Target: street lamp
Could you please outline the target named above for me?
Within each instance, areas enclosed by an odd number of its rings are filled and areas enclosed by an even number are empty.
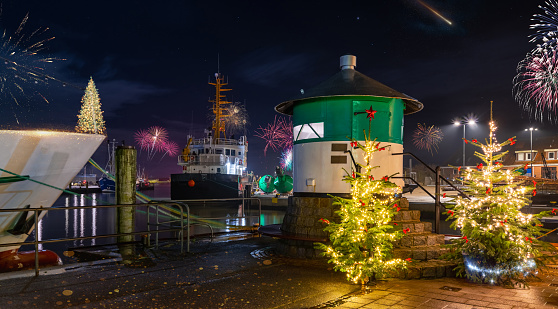
[[[473,115],[461,118],[459,118],[455,119],[453,123],[457,126],[462,125],[463,125],[463,164],[461,165],[465,166],[465,149],[466,129],[466,125],[472,125],[476,123],[476,119]]]
[[[530,161],[531,177],[534,177],[533,166],[533,144],[532,146],[533,138],[533,131],[537,131],[539,129],[531,127],[527,129],[524,130],[530,132]]]

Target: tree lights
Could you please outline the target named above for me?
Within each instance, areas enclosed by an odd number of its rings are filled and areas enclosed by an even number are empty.
[[[393,242],[405,235],[392,221],[393,217],[400,209],[396,202],[395,195],[400,192],[400,188],[389,180],[388,175],[376,181],[371,173],[373,168],[370,164],[374,152],[385,150],[385,146],[380,148],[378,143],[367,138],[364,145],[355,140],[351,141],[351,146],[360,149],[365,153],[364,157],[366,165],[357,164],[361,167],[362,172],[347,173],[343,180],[351,184],[351,199],[346,199],[334,196],[334,205],[339,205],[340,209],[336,213],[340,219],[340,223],[332,222],[326,219],[319,220],[328,226],[323,229],[330,234],[331,244],[316,243],[316,247],[324,251],[322,255],[330,257],[329,262],[335,264],[334,270],[345,272],[349,281],[363,284],[370,279],[380,278],[390,271],[405,268],[408,261],[392,257]]]
[[[465,273],[469,279],[478,282],[509,285],[520,282],[525,283],[526,276],[536,273],[536,269],[544,265],[544,258],[541,252],[545,244],[536,238],[544,233],[539,218],[549,215],[552,211],[547,211],[536,214],[523,214],[520,209],[529,204],[528,197],[535,194],[535,183],[521,183],[513,178],[521,173],[517,170],[505,170],[500,162],[496,162],[508,152],[498,153],[503,146],[515,143],[513,137],[500,144],[496,141],[495,134],[496,126],[491,119],[489,138],[484,145],[476,140],[468,142],[482,149],[483,153],[474,152],[485,164],[478,164],[477,169],[469,168],[461,172],[470,198],[458,196],[453,199],[454,204],[446,204],[448,220],[452,220],[451,228],[460,229],[463,237],[453,241],[451,253],[446,256],[458,263],[457,271],[460,276]]]
[[[105,134],[106,129],[101,108],[100,98],[92,78],[91,77],[81,101],[82,105],[78,119],[78,123],[75,130],[80,133]]]

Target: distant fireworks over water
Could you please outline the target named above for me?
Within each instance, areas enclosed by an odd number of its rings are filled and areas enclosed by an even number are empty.
[[[140,130],[135,133],[134,138],[140,149],[147,151],[147,159],[149,160],[153,159],[156,153],[161,152],[163,153],[162,157],[167,156],[173,156],[177,154],[179,149],[178,145],[174,142],[168,140],[168,134],[167,130],[161,127],[153,126],[146,130]]]
[[[274,121],[270,123],[265,127],[261,127],[256,130],[255,135],[256,136],[265,140],[266,141],[266,145],[264,149],[264,156],[270,146],[275,151],[282,149],[292,148],[293,142],[292,120],[283,117],[279,117],[275,116]]]
[[[428,150],[432,155],[434,149],[437,153],[438,148],[438,144],[442,141],[443,137],[443,133],[442,133],[441,129],[433,125],[428,127],[426,124],[422,124],[418,123],[417,128],[413,133],[412,141],[415,146],[419,149],[424,149]]]

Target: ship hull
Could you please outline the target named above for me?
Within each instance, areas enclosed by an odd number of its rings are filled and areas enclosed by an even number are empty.
[[[0,168],[10,172],[0,171],[0,177],[13,177],[13,174],[28,176],[31,180],[9,182],[9,181],[0,182],[0,209],[43,208],[50,208],[63,191],[51,187],[66,188],[72,180],[80,171],[104,139],[105,135],[86,134],[46,131],[0,130],[0,144],[3,148],[0,152]],[[33,213],[3,212],[0,215],[0,244],[4,244],[25,241],[28,235],[33,229]],[[0,246],[0,252],[19,250],[20,245]],[[46,214],[42,212],[39,219]],[[50,185],[44,185],[37,182]]]
[[[241,188],[238,175],[220,174],[188,173],[182,174],[171,174],[171,200],[177,200],[200,199],[213,199],[238,198]],[[189,186],[192,184],[189,180],[193,180],[193,186]]]

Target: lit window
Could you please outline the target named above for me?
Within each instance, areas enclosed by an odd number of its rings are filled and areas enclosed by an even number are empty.
[[[524,153],[517,153],[517,159],[518,161],[522,161],[525,160]]]
[[[293,134],[295,141],[307,139],[323,138],[324,134],[324,122],[318,123],[312,123],[301,125],[295,126],[293,129]]]
[[[555,159],[555,152],[548,152],[548,159]]]

